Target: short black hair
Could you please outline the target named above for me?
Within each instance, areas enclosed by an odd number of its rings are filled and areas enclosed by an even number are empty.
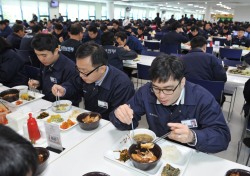
[[[173,30],[176,30],[177,28],[181,28],[182,26],[177,20],[175,23],[174,21],[171,25],[171,29]]]
[[[108,25],[104,25],[104,24],[100,26],[100,30],[103,32],[108,29],[107,26]]]
[[[6,126],[2,125],[0,125],[0,159],[0,175],[9,176],[17,175],[20,176],[27,176],[28,172],[32,172],[32,175],[35,175],[38,165],[38,156],[36,150],[30,142],[29,142],[10,128]]]
[[[79,47],[76,52],[76,60],[82,59],[86,59],[84,58],[91,56],[91,58],[92,66],[107,65],[108,61],[108,56],[103,47],[102,46],[97,44],[93,42],[87,42],[79,46]]]
[[[16,32],[23,31],[24,31],[24,26],[21,24],[14,24],[12,27],[13,32],[18,33]]]
[[[97,33],[98,31],[97,27],[92,25],[91,24],[88,28],[89,33],[90,32]]]
[[[124,30],[132,29],[130,25],[128,25],[124,27]]]
[[[83,30],[81,24],[77,23],[73,24],[70,26],[70,34],[74,35],[78,35],[79,33],[83,32]]]
[[[184,67],[183,63],[180,59],[175,56],[167,55],[168,54],[165,54],[158,56],[154,59],[152,63],[149,71],[151,80],[154,82],[158,81],[159,82],[167,82],[170,78],[170,77],[174,80],[178,80],[180,81],[184,76]]]
[[[41,51],[45,50],[50,51],[53,53],[54,53],[55,49],[58,48],[58,39],[54,36],[52,34],[48,34],[41,33],[37,34],[36,34],[32,40],[31,45],[35,50]]]
[[[195,25],[190,28],[190,29],[192,32],[196,30],[197,31],[199,31],[199,27]]]
[[[0,25],[6,25],[6,23],[3,19],[1,22],[0,20]]]
[[[207,40],[202,36],[196,36],[198,37],[194,37],[191,41],[190,43],[191,45],[192,50],[193,49],[199,47],[199,48],[202,47],[207,44]]]
[[[245,28],[241,27],[239,27],[237,31],[245,31]]]
[[[114,43],[114,33],[112,32],[106,32],[102,34],[101,37],[101,43],[103,46],[108,45],[113,45]]]
[[[42,27],[39,25],[35,25],[31,27],[32,33],[39,33],[37,32],[42,31]]]
[[[3,37],[0,37],[0,54],[6,51],[7,49],[11,49],[12,48],[11,44],[6,41]]]
[[[223,30],[224,29],[225,30],[229,30],[229,27],[228,26],[224,26]]]
[[[114,23],[117,24],[119,27],[119,21],[115,20],[111,23],[114,24]]]
[[[60,23],[55,23],[54,28],[58,30],[63,30],[63,25]]]
[[[115,37],[120,38],[123,42],[126,38],[127,40],[127,34],[124,32],[120,32],[122,31],[115,33]]]
[[[139,26],[138,29],[142,31],[144,31],[144,26]]]

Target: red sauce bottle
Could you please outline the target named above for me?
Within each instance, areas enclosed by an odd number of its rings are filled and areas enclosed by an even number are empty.
[[[41,137],[40,132],[38,128],[38,126],[35,118],[33,118],[31,113],[29,113],[29,118],[27,122],[28,132],[30,140],[35,142],[37,140]]]
[[[210,41],[210,47],[213,47],[213,43],[214,42]]]

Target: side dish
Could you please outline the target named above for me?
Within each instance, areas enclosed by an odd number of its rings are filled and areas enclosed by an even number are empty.
[[[51,115],[49,119],[47,119],[48,124],[49,123],[54,122],[59,123],[63,122],[64,119],[60,116],[62,115],[56,114],[58,115]]]
[[[180,169],[179,168],[175,168],[169,164],[166,164],[166,167],[165,165],[162,171],[161,176],[178,176],[180,173]]]

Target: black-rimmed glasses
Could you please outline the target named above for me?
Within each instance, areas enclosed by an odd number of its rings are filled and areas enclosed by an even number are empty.
[[[78,72],[86,77],[87,77],[99,68],[105,64],[101,64],[103,65],[100,65],[96,67],[91,71],[89,73],[85,73],[81,72],[77,66],[75,66],[75,67]]]
[[[160,92],[162,92],[166,95],[172,95],[180,84],[182,79],[181,79],[177,85],[177,86],[172,89],[163,89],[157,88],[152,85],[151,90],[152,88],[152,91],[156,94],[160,94]]]

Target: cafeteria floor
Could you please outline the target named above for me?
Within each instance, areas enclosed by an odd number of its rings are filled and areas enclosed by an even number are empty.
[[[231,120],[228,124],[229,127],[231,132],[231,141],[226,151],[224,151],[214,154],[215,155],[222,158],[235,162],[236,160],[237,151],[238,147],[238,142],[242,134],[242,131],[245,119],[241,113],[244,101],[243,92],[243,87],[239,87],[237,90],[236,94],[236,98],[231,118]],[[243,144],[238,163],[243,164],[245,165],[250,149],[248,148]],[[228,114],[229,104],[228,102],[225,102],[222,109],[225,119],[226,119]],[[141,122],[140,120],[139,128],[148,128],[147,122],[146,122],[145,118],[142,118]],[[136,84],[137,79],[136,78],[132,78],[132,80],[134,84],[136,90],[137,82]],[[231,97],[226,97],[226,101],[231,99],[229,98]],[[83,107],[83,104],[80,104],[80,107]],[[147,83],[145,82],[143,81],[143,83]],[[248,167],[250,163],[250,162],[249,162]]]

